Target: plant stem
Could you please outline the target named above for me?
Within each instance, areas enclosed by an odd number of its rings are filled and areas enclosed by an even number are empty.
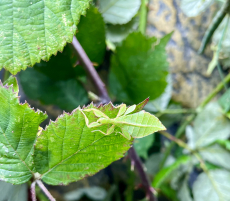
[[[56,201],[54,197],[53,199],[53,197],[48,190],[41,181],[42,180],[36,180],[36,182],[41,189],[50,201]]]
[[[193,121],[196,116],[196,114],[192,114],[188,116],[188,117],[182,125],[180,126],[175,135],[176,138],[180,138],[181,136],[184,132],[187,126],[188,125]],[[174,147],[175,143],[173,140],[168,147],[167,147],[163,158],[161,162],[159,168],[160,166],[160,169],[164,167],[166,161],[171,152],[172,148]]]
[[[141,0],[140,16],[139,27],[139,31],[143,34],[145,34],[147,21],[147,8],[148,10],[147,4],[148,6],[148,0]]]
[[[142,165],[142,163],[139,157],[134,149],[135,148],[130,148],[128,152],[131,162],[133,162],[138,171],[140,176],[142,179],[142,184],[146,191],[147,198],[151,201],[155,201],[158,199],[154,198],[154,196],[152,190],[151,190],[152,188]]]
[[[193,113],[197,112],[193,109],[165,109],[167,110],[163,110],[157,113],[155,116],[159,117],[165,114],[178,114],[189,113]]]
[[[224,79],[223,81],[219,83],[215,89],[213,89],[213,90],[200,105],[200,106],[197,107],[196,111],[199,112],[217,95],[224,87],[224,85],[230,81],[230,72]],[[195,119],[196,115],[196,113],[188,116],[188,117],[182,125],[180,126],[175,135],[176,138],[180,138],[181,136],[184,132],[187,126],[188,125]],[[172,149],[175,144],[175,142],[171,142],[169,146],[167,147],[163,158],[160,164],[160,168],[164,167],[164,165],[167,159],[170,154]]]
[[[223,89],[224,85],[230,81],[230,72],[224,79],[222,82],[218,84],[216,88],[212,91],[200,105],[197,109],[198,112],[204,108],[219,92]]]
[[[75,36],[73,38],[72,44],[79,59],[81,64],[83,65],[90,78],[94,84],[99,94],[102,103],[107,103],[111,100],[110,99],[107,92],[105,85],[102,81],[92,64],[90,60],[86,54],[84,50],[80,44]]]
[[[36,181],[34,181],[31,185],[31,193],[32,201],[36,201],[36,191],[35,186],[36,188]]]
[[[74,48],[76,53],[78,56],[81,63],[90,77],[94,83],[99,95],[101,100],[102,100],[102,103],[107,103],[111,101],[105,86],[94,67],[93,67],[91,62],[75,36],[74,36],[72,44]],[[151,191],[152,188],[143,168],[142,163],[139,157],[133,147],[131,147],[128,152],[130,159],[135,162],[135,164],[143,185],[147,193],[147,195],[149,199],[149,201],[157,201],[157,199],[156,199]]]

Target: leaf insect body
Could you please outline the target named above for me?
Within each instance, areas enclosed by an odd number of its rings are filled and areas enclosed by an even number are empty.
[[[106,133],[100,130],[95,130],[91,132],[94,132],[98,131],[105,135],[109,135],[113,133],[115,129],[115,126],[119,127],[121,130],[121,132],[116,132],[119,133],[129,140],[131,139],[131,134],[126,130],[120,126],[120,123],[122,122],[117,121],[118,116],[119,117],[128,115],[136,109],[136,105],[135,105],[128,107],[128,109],[126,108],[126,104],[122,104],[118,107],[120,108],[116,118],[112,119],[110,118],[99,110],[97,109],[85,109],[84,111],[88,112],[93,111],[96,117],[97,116],[99,119],[95,122],[93,122],[89,124],[89,121],[82,109],[81,111],[84,116],[86,121],[86,125],[90,128],[98,127],[99,126],[108,124],[112,124],[113,125],[109,128],[108,128]]]

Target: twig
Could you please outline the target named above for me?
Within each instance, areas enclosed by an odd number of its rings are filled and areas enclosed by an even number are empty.
[[[31,193],[32,201],[36,201],[36,190],[35,189],[36,185],[36,181],[34,181],[31,185]]]
[[[109,97],[108,93],[104,84],[99,76],[96,71],[88,57],[75,36],[74,36],[72,44],[78,56],[81,63],[90,77],[94,83],[99,95],[101,100],[102,100],[102,103],[107,103],[111,101]],[[157,201],[157,199],[156,199],[151,191],[151,186],[148,180],[148,178],[144,170],[140,159],[133,147],[132,146],[128,152],[130,159],[135,162],[136,168],[142,181],[142,183],[147,193],[147,195],[149,199],[149,201]]]
[[[102,81],[92,64],[92,63],[90,60],[82,47],[75,36],[73,38],[72,44],[79,59],[81,64],[82,64],[88,74],[93,82],[101,99],[102,104],[103,103],[107,103],[110,102],[110,99],[107,92],[105,85]]]
[[[189,114],[197,112],[193,109],[167,109],[165,110],[160,111],[154,115],[158,117],[158,118],[163,115],[166,114],[184,114],[189,113]]]
[[[36,182],[40,188],[48,198],[50,201],[56,201],[54,197],[53,199],[53,197],[44,185],[41,181],[42,180],[36,180]]]
[[[150,201],[157,201],[157,200],[154,196],[153,191],[152,193],[152,188],[149,181],[143,168],[142,163],[139,157],[134,149],[135,148],[130,148],[128,152],[131,162],[133,162],[135,166],[135,167],[138,171],[139,175],[140,176],[142,180],[142,184],[146,192],[147,197],[149,200]]]

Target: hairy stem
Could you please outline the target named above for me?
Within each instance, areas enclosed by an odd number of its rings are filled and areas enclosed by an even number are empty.
[[[145,34],[147,21],[147,14],[148,6],[147,8],[148,2],[148,0],[141,0],[140,16],[139,27],[139,31],[143,34]]]
[[[94,83],[99,95],[102,102],[103,103],[107,103],[111,101],[107,91],[105,85],[102,81],[97,72],[93,66],[90,60],[83,49],[75,36],[74,36],[72,44],[79,59],[89,76],[93,82]],[[131,160],[135,162],[135,164],[143,185],[147,193],[147,194],[149,201],[157,201],[157,199],[156,199],[151,191],[152,188],[148,179],[147,175],[146,175],[144,170],[140,159],[133,147],[129,149],[129,156]]]
[[[213,90],[200,105],[200,106],[197,107],[196,111],[199,112],[217,95],[224,87],[225,84],[229,82],[230,82],[230,72],[224,79],[221,83],[220,82],[214,90],[213,88]],[[189,115],[188,117],[182,125],[180,126],[175,135],[176,138],[180,138],[181,136],[184,132],[187,126],[188,125],[195,119],[196,115],[196,113]],[[168,146],[166,150],[163,158],[160,164],[160,168],[164,167],[164,165],[167,159],[170,154],[172,149],[175,144],[176,143],[172,141],[169,146]]]
[[[54,197],[52,196],[48,190],[44,185],[41,180],[36,180],[36,182],[40,188],[44,193],[50,201],[56,201]]]
[[[31,185],[31,195],[32,201],[36,201],[36,190],[35,189],[36,185],[36,181],[34,181]]]
[[[110,101],[110,99],[107,92],[105,85],[102,81],[95,69],[87,55],[84,50],[75,36],[73,38],[72,44],[79,59],[81,64],[83,65],[90,78],[94,84],[96,88],[101,99],[101,101],[102,103],[106,103]]]

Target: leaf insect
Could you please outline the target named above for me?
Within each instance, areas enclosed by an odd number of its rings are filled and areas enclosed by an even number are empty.
[[[118,118],[119,117],[128,115],[136,109],[136,105],[131,106],[127,108],[126,109],[126,104],[122,104],[118,107],[120,108],[118,113],[116,117],[112,119],[110,118],[102,112],[100,110],[92,108],[93,109],[85,109],[84,111],[88,112],[93,111],[94,115],[99,118],[96,122],[93,122],[89,124],[89,121],[82,109],[81,110],[84,116],[86,121],[86,125],[90,128],[92,128],[107,124],[111,124],[113,125],[109,128],[108,128],[106,133],[100,130],[95,130],[91,132],[95,132],[98,131],[105,135],[109,135],[113,133],[115,129],[115,126],[119,127],[121,130],[121,132],[116,132],[119,133],[123,136],[129,140],[131,139],[131,134],[121,126],[121,122],[117,120]]]

